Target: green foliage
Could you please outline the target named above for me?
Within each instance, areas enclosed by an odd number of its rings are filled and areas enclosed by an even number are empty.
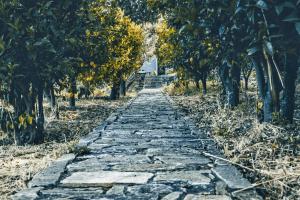
[[[166,67],[170,67],[174,64],[173,61],[175,60],[177,51],[175,44],[174,45],[175,33],[176,33],[174,28],[168,26],[167,22],[165,19],[161,19],[156,28],[156,32],[158,39],[158,40],[156,44],[156,49],[155,54],[157,57],[159,62],[160,68]]]
[[[56,85],[61,90],[68,86],[67,82],[72,82],[73,86],[78,77],[86,86],[100,85],[104,82],[111,83],[116,82],[116,79],[126,79],[141,63],[143,48],[143,33],[140,26],[131,21],[118,6],[116,1],[96,0],[91,1],[55,0],[39,0],[35,1],[21,0],[6,1],[0,0],[0,98],[13,107],[12,118],[13,129],[9,130],[15,134],[16,143],[21,144],[38,142],[36,138],[42,136],[44,119],[43,106],[43,93],[46,88],[50,88]],[[33,123],[24,123],[28,120],[19,120],[31,115]],[[32,133],[29,139],[26,135],[29,128]]]
[[[157,13],[152,9],[149,6],[147,2],[147,0],[117,0],[117,5],[123,9],[125,13],[125,15],[130,16],[131,19],[136,22],[139,23],[150,22],[148,21],[154,22],[157,18]]]
[[[148,0],[149,6],[158,11],[166,18],[169,25],[176,29],[177,41],[180,51],[176,58],[177,64],[185,73],[185,78],[192,77],[196,79],[204,73],[214,68],[217,68],[224,73],[224,66],[230,72],[225,74],[227,77],[223,84],[229,84],[227,80],[231,80],[231,68],[242,68],[245,75],[249,74],[250,69],[254,66],[257,72],[262,72],[263,80],[258,81],[261,98],[266,99],[269,92],[271,96],[270,106],[271,110],[265,114],[265,121],[270,120],[272,112],[280,112],[291,121],[293,109],[293,102],[286,102],[293,98],[296,76],[294,72],[298,69],[300,49],[300,2],[296,0],[279,1],[251,0],[240,1],[218,0],[207,1],[195,0],[166,0],[162,1]],[[278,96],[281,91],[286,94],[281,100]],[[225,90],[231,87],[224,85]],[[281,103],[286,106],[280,106]],[[263,77],[267,77],[266,81]]]
[[[118,83],[121,79],[126,80],[130,74],[141,66],[143,49],[143,32],[141,27],[132,21],[129,17],[125,16],[123,10],[113,4],[107,5],[106,1],[98,0],[90,4],[88,9],[89,11],[88,15],[89,24],[85,32],[85,51],[82,56],[83,62],[79,65],[84,69],[80,79],[91,84],[97,84],[104,81],[108,83]]]

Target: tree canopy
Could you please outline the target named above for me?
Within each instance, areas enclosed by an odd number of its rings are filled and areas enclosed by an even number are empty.
[[[7,104],[13,107],[13,113],[1,109],[1,128],[13,134],[17,144],[32,143],[37,143],[43,140],[44,115],[43,106],[43,98],[44,92],[53,90],[54,85],[58,86],[60,90],[70,86],[70,97],[73,107],[76,91],[76,80],[83,82],[86,86],[99,85],[105,82],[116,87],[141,65],[143,52],[143,32],[141,26],[132,21],[114,1],[97,0],[88,2],[67,0],[59,1],[41,0],[35,1],[19,0],[9,1],[0,0],[0,7],[0,78],[0,91],[1,99]]]

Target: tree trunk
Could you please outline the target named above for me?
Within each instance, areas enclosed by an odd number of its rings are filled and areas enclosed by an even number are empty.
[[[44,93],[45,96],[47,100],[50,104],[51,108],[52,108],[52,107],[51,103],[52,104],[50,91],[50,87],[46,87]]]
[[[207,93],[207,82],[206,78],[202,78],[201,80],[202,84],[202,91],[203,95],[206,95]]]
[[[90,87],[85,87],[85,95],[84,93],[85,99],[89,99],[91,92],[90,91]]]
[[[197,91],[201,92],[200,91],[200,82],[199,84],[200,79],[197,75],[196,77],[195,75],[194,80]]]
[[[71,85],[70,92],[69,107],[72,109],[76,109],[76,101],[75,97],[77,92],[77,86],[76,79],[73,75],[71,78]]]
[[[190,81],[186,80],[184,82],[185,91],[188,91],[189,89],[189,82]]]
[[[257,56],[256,59],[252,59],[256,73],[256,77],[258,90],[258,94],[259,98],[263,99],[265,95],[266,86],[266,82],[263,69],[261,62]]]
[[[21,114],[25,112],[23,104],[25,103],[22,100],[21,95],[18,94],[15,99],[15,103],[14,107],[15,113],[13,121],[14,121],[14,140],[16,145],[18,146],[20,145],[24,145],[25,143],[22,137],[22,134],[23,136],[21,129],[17,126],[19,126],[19,121],[18,119]]]
[[[43,99],[43,89],[44,88],[40,87],[38,89],[38,105],[37,122],[37,130],[36,137],[34,139],[34,143],[37,144],[42,143],[44,140],[44,124],[45,120],[44,116]]]
[[[56,97],[55,94],[54,88],[52,85],[50,88],[51,107],[52,113],[55,118],[55,119],[59,119],[59,110]]]
[[[126,96],[126,81],[122,79],[120,85],[120,96],[124,96],[122,97]]]
[[[220,66],[218,72],[222,87],[222,89],[221,96],[223,100],[226,95],[226,83],[225,85],[226,80],[226,76],[229,76],[227,75],[228,71],[228,67],[227,64],[224,64]]]
[[[257,114],[257,118],[259,122],[263,122],[264,120],[264,108],[265,90],[266,90],[265,85],[266,85],[265,80],[263,69],[261,64],[260,66],[260,61],[257,56],[255,60],[253,57],[252,61],[256,72],[256,78],[258,90],[258,97],[256,109]]]
[[[197,89],[199,92],[200,88],[199,79],[195,79],[194,81]]]
[[[267,83],[268,85],[268,90],[271,94],[272,100],[273,113],[277,115],[280,111],[280,102],[279,95],[280,91],[279,84],[279,78],[274,66],[272,64],[270,56],[269,56],[265,50],[264,49],[263,55],[264,53],[264,58],[266,63],[265,72],[268,79]]]
[[[278,114],[279,114],[280,108],[280,104],[279,95],[280,91],[279,84],[279,78],[276,71],[275,71],[274,67],[272,67],[270,60],[267,54],[265,52],[263,57],[259,55],[256,55],[253,61],[254,61],[254,66],[256,71],[256,75],[258,88],[258,94],[259,98],[258,103],[257,109],[258,111],[258,115],[260,122],[264,121],[265,122],[272,122],[274,117],[273,113]],[[263,59],[264,57],[264,61],[263,63]]]
[[[262,121],[267,122],[272,122],[273,116],[272,117],[273,111],[273,104],[271,92],[270,85],[268,81],[267,89],[264,97],[263,105],[263,109],[264,115],[263,113],[264,118],[263,118],[264,120]]]
[[[50,89],[50,99],[51,101],[50,102],[52,110],[54,110],[56,107],[56,98],[53,86],[51,86]]]
[[[285,87],[283,90],[283,96],[281,100],[281,114],[284,119],[288,121],[286,122],[292,123],[293,121],[295,106],[295,94],[297,75],[297,69],[298,71],[297,62],[297,57],[295,56],[289,56],[287,60],[287,64],[285,68],[285,72],[284,83]]]
[[[54,89],[53,85],[49,85],[51,86],[47,86],[44,91],[45,97],[46,95],[47,100],[50,104],[51,110],[51,116],[53,116],[56,118],[54,119],[59,119],[59,114],[58,107],[57,103]]]
[[[25,93],[27,95],[29,94],[29,90],[25,89],[22,92],[19,88],[17,84],[12,83],[11,88],[10,100],[14,108],[14,114],[13,119],[11,119],[13,122],[13,132],[14,140],[16,145],[23,145],[27,143],[26,138],[24,138],[24,135],[27,135],[28,138],[28,135],[21,129],[23,128],[19,126],[19,117],[27,111],[26,104],[24,98]],[[21,94],[24,92],[24,95]]]
[[[118,81],[117,83],[113,83],[113,86],[111,90],[110,98],[111,100],[115,100],[119,99],[120,95],[120,84]]]
[[[38,100],[42,99],[43,101],[43,89],[40,93],[40,89],[36,94],[35,88],[33,86],[30,93],[30,88],[29,86],[27,87],[23,87],[24,90],[19,90],[15,92],[19,95],[15,95],[13,100],[15,103],[13,104],[14,106],[15,111],[13,120],[14,122],[14,136],[15,144],[18,145],[33,144],[38,143],[38,142],[43,140],[41,137],[38,141],[37,134],[37,127],[35,122],[33,119],[32,124],[27,123],[28,117],[35,117],[33,114],[35,110],[35,107],[36,97],[39,96]],[[23,119],[23,122],[21,123],[20,119]],[[39,113],[40,109],[38,109]],[[40,136],[43,137],[43,135]]]
[[[248,77],[244,77],[245,91],[248,91],[249,87],[248,86],[249,82],[249,78]]]
[[[239,97],[240,79],[241,71],[240,67],[236,66],[232,66],[230,67],[225,63],[220,69],[219,73],[223,87],[226,87],[223,89],[225,92],[227,101],[226,99],[226,101],[229,107],[236,107],[239,103]]]
[[[233,107],[237,106],[240,102],[239,98],[240,86],[240,81],[241,71],[240,67],[236,66],[232,66],[230,72],[230,76],[229,78],[231,87],[229,88],[232,88],[232,91],[230,92],[228,104],[232,107]]]

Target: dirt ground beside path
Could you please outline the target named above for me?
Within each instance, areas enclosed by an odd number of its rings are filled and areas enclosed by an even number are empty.
[[[54,160],[58,158],[63,154],[68,153],[73,151],[75,145],[79,140],[79,138],[89,133],[92,129],[96,127],[105,119],[117,108],[121,106],[128,101],[130,97],[115,101],[111,101],[102,99],[94,100],[81,100],[77,102],[77,111],[71,111],[67,109],[67,102],[60,102],[60,120],[51,120],[46,123],[46,140],[44,144],[32,146],[17,147],[13,145],[4,145],[0,146],[0,199],[9,199],[9,196],[14,193],[25,188],[27,183],[35,174],[48,166]],[[3,133],[0,133],[0,137],[4,137]]]
[[[244,174],[253,184],[257,184],[256,188],[268,199],[276,200],[281,199],[292,200],[300,198],[300,122],[298,121],[291,125],[281,125],[261,124],[256,121],[256,94],[255,89],[248,91],[246,100],[245,93],[241,94],[242,102],[235,110],[224,108],[219,99],[217,88],[209,88],[209,93],[204,97],[194,90],[192,85],[187,95],[182,88],[175,89],[171,86],[166,89],[172,95],[172,99],[182,108],[184,112],[192,118],[200,129],[215,138],[227,157],[232,163],[236,163],[241,165],[240,169]],[[300,105],[300,101],[296,103]]]

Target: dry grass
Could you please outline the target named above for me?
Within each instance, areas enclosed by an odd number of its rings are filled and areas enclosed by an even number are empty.
[[[79,140],[79,138],[89,133],[94,128],[100,124],[100,122],[107,118],[111,112],[125,103],[129,98],[124,98],[117,101],[111,101],[102,99],[96,100],[81,100],[77,102],[77,111],[69,111],[67,107],[67,102],[60,102],[60,119],[58,120],[51,118],[46,118],[46,134],[45,143],[40,145],[19,147],[20,146],[8,145],[0,145],[0,199],[8,199],[10,195],[22,189],[26,188],[26,185],[31,178],[38,172],[45,168],[54,160],[58,158],[63,154],[68,153],[73,151],[75,145]],[[2,137],[4,136],[2,132]]]
[[[200,129],[215,138],[218,143],[223,149],[224,153],[231,162],[240,164],[246,168],[240,168],[248,179],[258,188],[267,199],[272,199],[276,200],[281,199],[300,199],[300,126],[299,121],[292,125],[280,126],[269,124],[261,124],[257,122],[256,117],[256,104],[255,106],[256,93],[254,89],[248,92],[246,96],[242,93],[242,104],[233,110],[227,108],[222,105],[216,92],[217,88],[212,89],[207,96],[195,95],[185,96],[179,92],[183,89],[175,89],[171,86],[166,90],[175,96],[172,97],[182,108],[187,113],[193,118]],[[249,167],[251,170],[244,169]]]

